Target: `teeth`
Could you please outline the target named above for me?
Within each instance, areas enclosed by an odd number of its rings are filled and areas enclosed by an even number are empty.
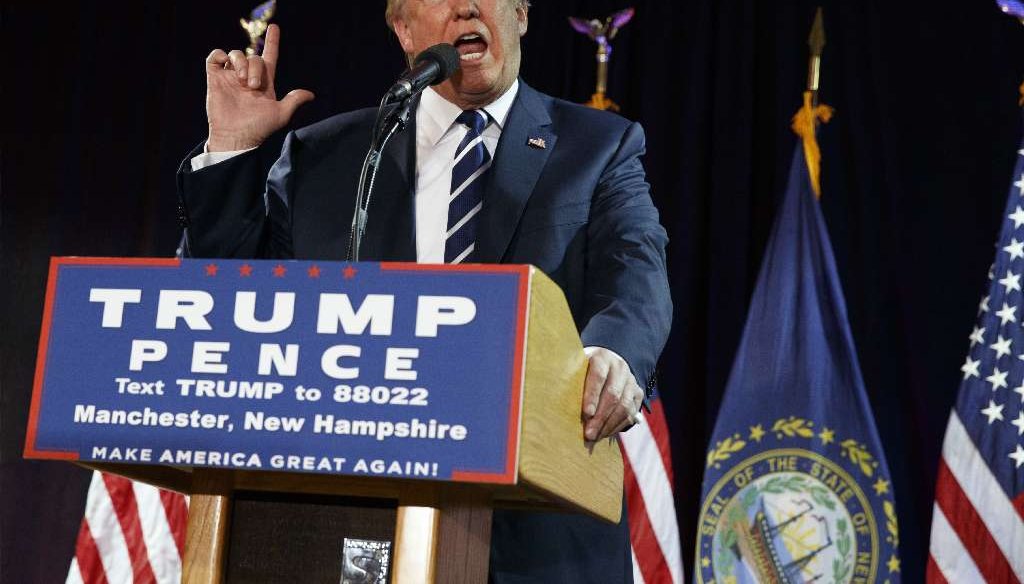
[[[479,34],[471,33],[473,34],[467,34],[460,36],[457,40],[463,41],[470,40],[475,40],[481,38]]]

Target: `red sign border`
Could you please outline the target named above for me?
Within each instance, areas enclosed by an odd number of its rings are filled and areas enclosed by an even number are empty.
[[[174,258],[129,258],[51,257],[49,268],[43,315],[41,325],[32,395],[23,458],[78,461],[80,454],[74,451],[40,450],[36,448],[36,439],[38,427],[38,417],[45,377],[45,368],[49,347],[50,332],[52,327],[53,306],[58,284],[59,267],[64,266],[94,265],[113,266],[181,267],[181,260]]]
[[[451,480],[457,482],[501,484],[516,484],[517,472],[523,377],[525,365],[525,345],[531,269],[529,265],[473,264],[447,265],[404,262],[381,262],[378,269],[386,271],[464,272],[519,275],[516,312],[515,343],[510,384],[511,398],[509,415],[506,463],[504,471],[498,473],[452,470]],[[175,258],[56,257],[51,257],[36,362],[35,374],[23,458],[74,461],[80,459],[80,453],[74,451],[40,450],[36,447],[39,410],[42,399],[54,304],[61,266],[152,267],[181,268],[182,260]]]
[[[519,437],[521,417],[523,376],[525,367],[525,348],[527,317],[526,313],[529,307],[530,273],[531,267],[527,265],[495,264],[460,264],[456,265],[422,264],[407,262],[386,262],[380,264],[380,269],[390,271],[466,272],[514,274],[518,275],[518,293],[516,313],[515,351],[513,358],[510,386],[511,397],[508,427],[506,465],[504,473],[495,473],[453,470],[451,477],[453,481],[479,483],[504,484],[516,484],[518,476]]]

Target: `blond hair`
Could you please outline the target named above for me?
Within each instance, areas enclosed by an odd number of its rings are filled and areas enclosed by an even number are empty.
[[[393,19],[398,12],[400,11],[401,7],[405,0],[386,0],[386,7],[385,16],[388,27],[393,29]],[[511,0],[519,4],[519,8],[528,9],[530,5],[530,0]]]

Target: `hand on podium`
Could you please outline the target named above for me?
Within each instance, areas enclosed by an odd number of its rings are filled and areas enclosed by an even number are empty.
[[[206,59],[207,94],[206,105],[209,128],[207,152],[216,152],[251,149],[258,146],[272,134],[287,124],[298,107],[314,98],[314,94],[308,90],[298,89],[291,91],[279,101],[276,96],[274,81],[279,51],[280,31],[278,26],[272,24],[267,31],[263,55],[246,56],[241,50],[224,51],[216,48]]]
[[[584,351],[590,361],[584,389],[582,412],[585,428],[584,438],[591,441],[603,439],[623,430],[638,422],[638,412],[645,395],[643,389],[639,386],[626,361],[613,351],[600,347],[586,347]]]

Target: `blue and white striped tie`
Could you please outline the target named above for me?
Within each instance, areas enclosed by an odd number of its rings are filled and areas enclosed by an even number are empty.
[[[475,248],[477,217],[482,207],[484,184],[482,178],[491,164],[491,157],[483,142],[482,133],[489,121],[486,112],[475,110],[463,111],[456,121],[469,127],[468,132],[456,151],[452,173],[452,179],[448,211],[448,228],[445,245],[445,263],[458,264],[472,259]]]

